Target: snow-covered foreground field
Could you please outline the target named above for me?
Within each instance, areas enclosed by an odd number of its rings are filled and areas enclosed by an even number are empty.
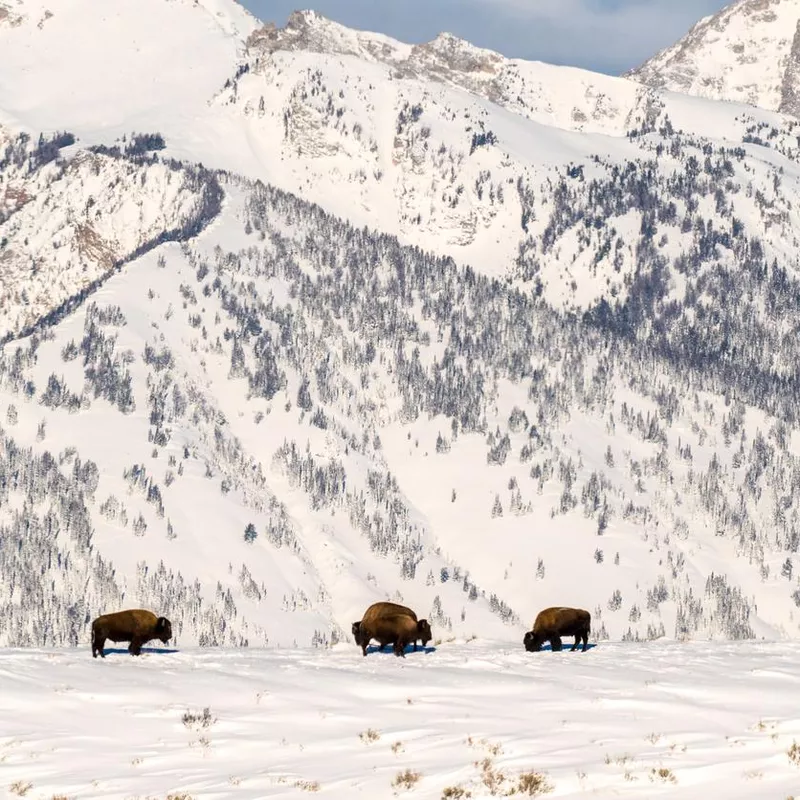
[[[520,647],[476,641],[448,643],[398,659],[386,651],[363,658],[355,646],[342,644],[330,650],[149,650],[136,660],[119,649],[94,662],[88,650],[0,650],[0,792],[32,798],[134,798],[393,797],[442,798],[505,796],[537,783],[536,772],[551,786],[550,797],[784,798],[800,793],[800,643],[691,643],[603,644],[586,652],[528,654]]]

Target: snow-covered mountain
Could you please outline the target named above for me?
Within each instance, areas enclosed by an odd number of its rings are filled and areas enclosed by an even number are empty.
[[[400,598],[428,617],[438,638],[479,636],[519,642],[539,607],[567,603],[591,608],[598,638],[797,636],[800,625],[800,441],[797,430],[800,169],[796,121],[773,111],[702,99],[577,70],[511,60],[445,35],[419,47],[344,28],[309,11],[293,15],[284,29],[261,25],[230,0],[119,0],[101,10],[88,0],[16,0],[0,24],[0,337],[0,633],[0,643],[84,642],[87,622],[102,609],[136,602],[170,614],[180,643],[325,644],[343,637],[373,599]]]
[[[6,144],[0,181],[0,228],[4,245],[0,265],[4,291],[0,299],[0,339],[22,332],[77,294],[85,296],[109,274],[137,254],[167,239],[186,239],[196,234],[219,210],[221,191],[215,180],[201,170],[176,169],[158,161],[114,158],[102,152],[82,152],[66,161],[59,158],[60,148],[74,144],[72,134],[61,134],[47,140],[42,137],[31,151],[27,135],[10,142],[9,134],[0,127],[0,145]],[[150,144],[146,137],[135,137],[127,147],[130,155],[137,149],[162,146],[158,136]]]
[[[683,39],[662,51],[626,76],[651,86],[708,98],[749,104],[800,117],[800,2],[796,0],[738,0],[718,12],[699,21]]]

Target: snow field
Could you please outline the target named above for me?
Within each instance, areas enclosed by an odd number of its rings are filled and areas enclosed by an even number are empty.
[[[463,639],[396,659],[388,650],[363,657],[351,642],[326,650],[147,649],[134,660],[120,646],[103,661],[90,659],[89,648],[44,650],[7,649],[0,652],[0,757],[3,791],[30,798],[253,798],[317,796],[334,798],[407,796],[419,798],[508,796],[513,788],[521,797],[538,785],[551,797],[695,798],[717,796],[731,800],[791,796],[800,784],[800,763],[791,748],[800,738],[800,717],[787,700],[797,692],[800,676],[798,643],[695,643],[604,644],[583,652],[526,654],[521,645]]]

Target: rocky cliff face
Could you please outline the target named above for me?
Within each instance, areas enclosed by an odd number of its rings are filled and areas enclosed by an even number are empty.
[[[800,22],[798,22],[781,88],[781,101],[779,111],[800,118]]]
[[[800,17],[800,0],[740,0],[696,24],[686,36],[625,76],[649,85],[712,99],[742,102],[774,110],[798,109],[794,93],[798,46],[795,35]]]
[[[507,58],[496,52],[476,46],[449,33],[441,33],[432,41],[417,45],[409,45],[380,34],[349,29],[314,12],[304,11],[292,14],[282,29],[269,22],[251,34],[247,41],[249,66],[262,71],[269,71],[268,64],[281,53],[309,53],[330,56],[353,56],[363,61],[388,67],[391,78],[432,82],[458,88],[534,120],[572,130],[622,133],[632,108],[646,101],[649,91],[613,77],[578,69],[556,67],[538,62]]]

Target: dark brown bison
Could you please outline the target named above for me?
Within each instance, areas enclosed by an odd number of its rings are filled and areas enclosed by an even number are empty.
[[[357,643],[359,643],[359,632],[363,619],[370,619],[376,615],[385,613],[390,614],[405,614],[411,617],[416,621],[417,617],[416,613],[411,609],[403,605],[388,601],[380,601],[369,606],[361,620],[354,621],[351,626],[352,633]]]
[[[132,655],[139,655],[144,644],[154,639],[158,639],[163,643],[167,643],[172,637],[171,621],[162,616],[157,616],[151,611],[140,609],[130,609],[99,616],[92,622],[92,653],[95,658],[99,655],[104,658],[104,646],[106,639],[115,642],[129,642],[128,652]]]
[[[379,601],[368,607],[361,620],[353,621],[351,628],[352,634],[358,641],[359,632],[362,621],[373,617],[373,616],[385,613],[390,614],[405,614],[417,621],[417,615],[413,610],[400,604],[388,601]]]
[[[376,619],[367,625],[362,624],[360,630],[360,639],[359,643],[362,647],[362,653],[366,657],[366,650],[370,640],[374,638],[382,648],[389,644],[393,644],[393,651],[395,655],[404,657],[405,647],[413,642],[416,650],[416,641],[422,637],[424,646],[431,637],[429,625],[426,620],[416,621],[406,614],[387,614]]]
[[[574,636],[575,640],[571,651],[576,650],[580,641],[584,641],[582,650],[586,652],[591,623],[591,615],[587,610],[565,607],[551,607],[541,611],[536,618],[532,630],[526,633],[523,641],[525,648],[528,652],[536,652],[540,650],[543,643],[549,640],[553,651],[558,651],[562,650],[561,636]]]
[[[404,649],[407,644],[414,643],[414,650],[417,651],[417,641],[421,640],[423,648],[433,638],[428,620],[418,620],[417,615],[410,609],[399,604],[384,601],[375,603],[366,610],[361,620],[352,624],[352,631],[357,645],[361,646],[363,655],[366,656],[369,643],[374,637],[382,647],[387,644],[394,644],[395,655],[404,655]]]

